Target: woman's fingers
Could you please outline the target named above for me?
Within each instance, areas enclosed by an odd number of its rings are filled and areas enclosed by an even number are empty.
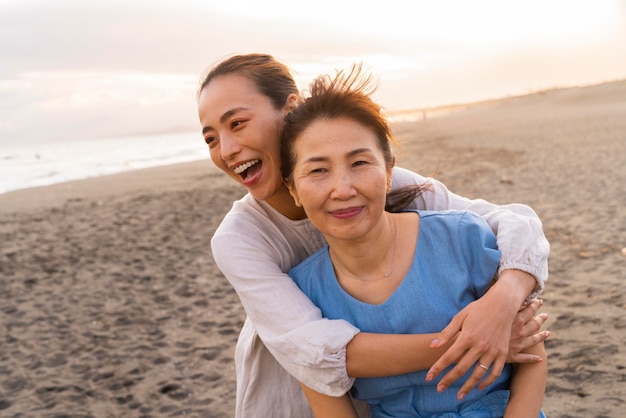
[[[505,365],[505,358],[506,357],[502,356],[497,358],[492,365],[490,372],[486,379],[481,382],[479,386],[479,391],[487,387],[496,381],[501,375]]]
[[[517,326],[525,324],[530,321],[536,316],[538,311],[544,303],[544,301],[540,299],[534,299],[533,301],[523,306],[517,314],[515,319],[514,328],[517,324]]]
[[[450,341],[461,329],[461,327],[465,318],[463,311],[456,315],[455,315],[448,325],[446,326],[430,344],[431,348],[435,348],[444,345]],[[451,363],[445,364],[444,368],[450,365],[457,358],[453,358]]]
[[[535,345],[545,340],[551,336],[550,331],[543,331],[532,335],[524,338],[524,339],[519,346],[519,351],[515,352],[510,352],[507,361],[511,363],[530,363],[540,361],[541,357],[520,352]]]
[[[462,346],[462,344],[457,341],[449,348],[446,351],[427,372],[426,380],[427,382],[431,381],[438,376],[445,369],[452,364],[453,364],[463,357],[467,350],[467,348]],[[459,362],[448,374],[452,372],[458,373]],[[457,378],[463,375],[465,372],[458,374]]]
[[[458,379],[462,376],[466,374],[473,364],[476,364],[476,360],[478,356],[466,356],[443,376],[437,385],[437,391],[442,392],[445,390]],[[477,381],[473,384],[465,382],[468,387],[468,392],[474,387]]]
[[[520,357],[520,353],[524,350],[548,338],[550,334],[545,332],[540,332],[543,325],[549,317],[546,313],[537,314],[538,309],[543,305],[543,300],[536,299],[522,308],[517,314],[513,323],[509,345],[509,353],[507,357],[507,362],[518,362],[523,358],[525,363],[528,357],[524,356]]]
[[[524,332],[523,331],[524,336],[531,336],[537,333],[541,328],[548,318],[548,313],[542,313],[535,316],[531,321],[527,322],[523,328]]]
[[[523,329],[523,334],[524,338],[530,337],[538,333],[541,329],[543,325],[550,316],[546,313],[542,313],[537,315],[530,321],[526,323]]]
[[[470,376],[457,393],[457,399],[460,401],[487,375],[492,376],[491,369],[493,363],[489,360],[484,360],[483,356],[474,366],[473,371]]]
[[[484,355],[474,364],[473,372],[463,385],[457,394],[457,399],[461,400],[473,389],[478,385],[478,389],[481,390],[494,383],[501,374],[505,365],[505,359],[501,356],[495,357],[493,361],[485,360],[491,358]],[[539,314],[532,321],[528,322],[530,329],[534,329],[534,333],[524,338],[522,345],[522,350],[533,346],[547,339],[550,335],[550,331],[537,332],[541,327],[547,318],[546,314]],[[443,377],[438,385],[438,390],[441,391],[448,387],[457,379],[466,373],[471,367],[466,367],[473,357],[468,352],[463,360],[461,360],[457,366]],[[540,356],[518,352],[514,355],[512,360],[507,359],[508,362],[521,363],[533,363],[543,361]],[[460,368],[459,366],[465,361],[465,362]]]
[[[437,386],[437,390],[441,392],[445,390],[459,378],[466,374],[473,367],[473,371],[470,377],[463,385],[457,396],[461,398],[475,387],[482,378],[488,375],[487,381],[491,383],[501,374],[506,357],[506,353],[499,353],[496,351],[486,351],[475,348],[466,349],[465,354],[461,357],[454,367],[442,377]],[[478,362],[488,369],[478,366]]]

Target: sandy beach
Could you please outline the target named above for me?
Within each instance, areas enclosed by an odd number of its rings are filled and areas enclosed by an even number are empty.
[[[209,242],[221,218],[245,191],[213,167],[208,160],[143,170],[3,194],[0,199],[0,417],[233,417],[235,385],[233,354],[236,340],[245,316],[237,296],[213,262]],[[504,204],[516,202],[531,205],[539,215],[551,245],[550,275],[544,296],[552,336],[547,343],[550,371],[544,409],[548,417],[623,417],[626,410],[626,203],[626,80],[587,87],[570,88],[461,106],[449,112],[425,113],[414,122],[394,122],[394,129],[403,146],[397,165],[441,179],[454,193]],[[198,147],[204,146],[198,133]]]

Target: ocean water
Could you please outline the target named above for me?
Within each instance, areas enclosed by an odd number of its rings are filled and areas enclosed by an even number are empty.
[[[200,160],[209,158],[209,151],[200,134],[196,133],[170,134],[124,137],[108,139],[69,141],[65,142],[6,145],[0,144],[0,193],[33,187],[47,185],[150,167]]]
[[[99,139],[8,145],[0,143],[0,194],[16,190],[117,173],[144,168],[206,159],[210,158],[208,148],[199,132],[121,137],[106,139]],[[389,115],[390,122],[422,120],[424,116],[422,111],[407,111]]]

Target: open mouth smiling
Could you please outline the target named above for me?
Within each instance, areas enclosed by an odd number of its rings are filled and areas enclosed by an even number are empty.
[[[233,173],[240,175],[244,180],[249,177],[253,176],[260,168],[262,162],[258,159],[254,159],[256,160],[249,161],[238,166],[233,169]]]

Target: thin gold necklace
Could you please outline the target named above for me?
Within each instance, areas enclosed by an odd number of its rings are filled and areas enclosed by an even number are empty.
[[[392,216],[394,233],[394,241],[393,246],[391,263],[389,269],[385,275],[384,273],[384,278],[390,277],[388,276],[392,275],[395,258],[397,242],[397,226],[395,216],[391,215]]]
[[[394,242],[392,252],[392,257],[390,266],[386,273],[383,274],[382,278],[388,278],[393,272],[393,268],[395,259],[397,243],[397,226],[396,222],[395,217],[392,217],[393,223],[393,230]],[[335,268],[342,271],[349,276],[353,276],[348,271],[344,269],[342,259],[335,254],[330,246],[329,253],[331,259]]]

